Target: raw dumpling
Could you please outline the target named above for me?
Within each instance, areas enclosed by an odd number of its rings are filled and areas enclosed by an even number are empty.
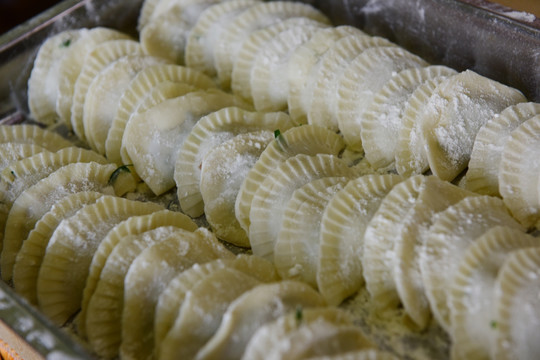
[[[111,196],[106,196],[99,199],[96,203],[87,205],[81,209],[73,216],[61,222],[54,232],[47,247],[38,278],[37,293],[40,310],[50,318],[55,324],[62,325],[80,309],[84,289],[92,258],[100,242],[113,227],[120,222],[132,216],[146,214],[161,210],[164,208],[156,203],[135,201]]]
[[[88,31],[87,29],[78,29],[74,30],[66,30],[48,38],[40,47],[36,56],[28,82],[28,102],[31,118],[38,122],[50,125],[58,121],[58,117],[56,110],[56,105],[58,94],[58,88],[60,68],[60,64],[63,56],[76,41]]]
[[[372,156],[372,152],[376,153],[376,148],[371,147],[372,142],[367,139],[370,135],[362,133],[365,126],[369,129],[369,124],[365,122],[364,114],[371,104],[376,93],[397,73],[405,69],[425,67],[429,64],[417,56],[397,46],[381,46],[367,49],[353,59],[350,63],[342,72],[337,80],[337,106],[334,111],[336,111],[339,128],[343,134],[345,141],[352,149],[362,150],[362,140],[368,140],[368,147],[365,151],[367,159],[374,168],[381,167],[377,161],[379,156]]]
[[[84,130],[83,117],[84,102],[89,88],[92,82],[97,75],[109,65],[120,58],[132,54],[138,54],[142,53],[139,43],[133,40],[127,40],[116,40],[106,41],[101,44],[96,46],[87,56],[75,83],[72,103],[70,123],[73,131],[81,141],[86,141],[86,135]]]
[[[468,70],[447,79],[437,87],[432,95],[420,120],[421,124],[422,134],[429,166],[433,174],[444,180],[451,181],[467,166],[476,136],[480,128],[495,115],[511,105],[526,101],[525,97],[517,90],[509,87]]]
[[[517,128],[520,124],[534,116],[540,115],[540,104],[527,102],[511,106],[502,111],[500,114],[489,121],[479,130],[474,143],[468,168],[465,178],[465,186],[471,190],[485,195],[500,196],[499,189],[499,168],[504,147],[510,137],[511,132]]]
[[[195,91],[177,98],[169,99],[155,106],[143,113],[137,114],[131,118],[125,129],[122,143],[133,163],[137,173],[157,196],[174,187],[174,168],[178,155],[183,143],[195,124],[201,117],[219,109],[231,106],[242,106],[250,108],[236,97],[219,90]]]
[[[332,154],[337,156],[345,147],[342,137],[327,129],[317,126],[306,125],[292,128],[287,131],[282,133],[279,131],[275,133],[276,139],[271,143],[267,147],[246,177],[240,189],[236,202],[235,209],[237,220],[249,236],[250,218],[251,207],[254,195],[268,175],[272,171],[281,163],[285,161],[290,157],[300,154],[312,155],[319,154]]]
[[[246,360],[281,359],[311,359],[319,356],[331,359],[333,355],[344,354],[362,349],[372,348],[374,346],[361,331],[359,327],[353,325],[351,320],[347,313],[336,308],[316,308],[298,309],[280,317],[274,321],[264,325],[256,331],[249,343],[242,358]]]
[[[445,66],[428,66],[419,68],[415,67],[401,71],[395,75],[373,96],[373,100],[363,113],[361,126],[363,137],[362,143],[367,159],[374,168],[392,167],[396,157],[396,141],[401,127],[405,109],[411,96],[416,88],[428,80],[441,76],[455,73],[455,71]]]
[[[289,114],[295,123],[299,124],[303,124],[307,123],[307,116],[308,106],[305,93],[310,91],[307,85],[310,74],[320,61],[325,53],[340,39],[346,36],[354,34],[361,35],[361,30],[351,26],[344,25],[320,30],[304,43],[297,48],[291,56],[289,60],[288,71],[288,82],[289,90],[287,102]],[[234,89],[234,70],[233,72],[233,91]]]
[[[540,115],[537,115],[518,126],[511,134],[503,149],[499,169],[499,189],[505,203],[512,213],[524,226],[529,227],[533,226],[540,227],[540,195],[539,190],[540,164],[538,160],[540,156]]]
[[[290,27],[273,38],[260,50],[255,59],[251,74],[250,84],[251,86],[251,96],[256,109],[260,111],[278,111],[287,109],[288,85],[288,65],[290,57],[297,47],[304,43],[320,30],[328,26],[327,24],[314,22]]]
[[[253,254],[269,259],[273,259],[275,246],[284,218],[285,206],[292,196],[294,191],[304,185],[314,180],[326,177],[352,177],[360,175],[344,161],[334,155],[322,154],[312,156],[300,154],[286,160],[268,174],[267,178],[261,183],[254,195],[249,216],[250,221],[249,238]]]
[[[200,174],[200,191],[204,204],[204,211],[206,219],[218,238],[238,246],[249,247],[250,243],[247,235],[236,219],[235,210],[235,204],[238,192],[247,174],[266,147],[274,138],[273,132],[267,131],[252,132],[238,135],[215,147],[204,156]]]
[[[105,146],[107,158],[112,162],[120,164],[123,160],[125,164],[132,163],[121,152],[122,139],[125,128],[128,121],[133,112],[138,108],[143,100],[156,85],[165,82],[181,83],[201,89],[216,87],[211,79],[198,71],[181,66],[166,64],[161,64],[147,67],[140,71],[131,82],[120,98],[116,113],[108,133]]]
[[[536,359],[540,351],[540,344],[536,335],[540,329],[540,305],[538,295],[540,272],[540,247],[518,250],[509,255],[501,269],[497,278],[495,292],[495,301],[496,321],[494,325],[496,329],[496,342],[491,354],[491,359],[516,359],[531,360]]]
[[[285,279],[295,279],[303,281],[316,288],[317,284],[316,277],[318,270],[319,257],[322,255],[319,249],[321,236],[321,223],[324,210],[332,197],[345,186],[350,179],[346,177],[324,177],[310,182],[294,191],[290,200],[286,203],[280,230],[277,237],[274,249],[274,262],[281,277]]]
[[[37,306],[37,279],[46,248],[54,231],[62,220],[71,216],[85,205],[92,204],[105,194],[102,193],[91,191],[87,192],[80,192],[66,196],[53,205],[51,209],[37,222],[27,238],[22,244],[20,251],[17,255],[13,270],[13,284],[16,292],[27,299],[27,301],[33,305]]]
[[[153,335],[155,308],[159,295],[175,275],[191,267],[196,263],[202,263],[214,260],[218,258],[230,259],[235,256],[219,242],[214,235],[203,227],[194,232],[172,237],[151,246],[143,251],[132,263],[125,278],[124,289],[124,305],[122,313],[122,341],[119,355],[123,358],[146,358],[153,353],[154,333]]]
[[[322,215],[321,224],[320,255],[317,273],[317,283],[319,290],[327,302],[331,305],[338,305],[347,297],[354,294],[364,283],[362,267],[362,256],[365,231],[372,217],[379,207],[381,202],[391,189],[404,179],[396,175],[380,175],[365,175],[351,181],[330,200]]]
[[[191,30],[187,40],[185,52],[185,61],[187,66],[201,71],[210,76],[216,76],[217,72],[215,68],[213,50],[217,43],[219,37],[222,30],[228,23],[232,19],[246,9],[259,2],[259,0],[233,0],[214,5],[202,12],[196,23]]]
[[[86,336],[86,313],[89,301],[95,290],[103,269],[109,256],[123,239],[131,236],[140,234],[159,227],[168,226],[172,226],[190,231],[195,231],[198,227],[189,217],[181,213],[168,210],[162,210],[149,214],[137,216],[133,216],[126,220],[121,222],[108,232],[106,236],[100,243],[92,259],[82,298],[81,311],[78,316],[77,322],[78,334],[85,339]]]
[[[241,357],[254,332],[264,324],[299,308],[319,307],[325,305],[324,301],[316,291],[304,283],[291,280],[287,280],[275,283],[260,285],[245,293],[234,301],[225,312],[220,326],[215,334],[197,355],[197,359],[206,360],[215,359],[228,360],[237,359]]]
[[[78,40],[72,43],[61,59],[58,76],[58,90],[56,109],[58,115],[61,121],[69,127],[71,124],[71,110],[76,81],[82,69],[85,60],[88,54],[98,45],[106,41],[121,39],[131,39],[128,35],[122,32],[112,29],[101,27],[97,27],[83,32]]]
[[[442,211],[433,222],[424,238],[424,243],[420,253],[420,266],[423,282],[432,312],[438,322],[445,330],[450,331],[451,327],[448,300],[448,295],[460,261],[469,245],[487,230],[494,226],[503,225],[523,231],[525,230],[510,214],[503,202],[498,198],[486,196],[475,196],[466,198]]]
[[[151,56],[134,54],[125,56],[118,59],[113,62],[98,74],[91,83],[85,96],[82,120],[87,143],[92,148],[101,154],[106,153],[105,145],[108,133],[112,125],[122,95],[136,75],[139,72],[146,67],[166,62],[165,60]]]
[[[201,118],[192,129],[183,144],[175,164],[174,177],[177,188],[177,195],[183,212],[193,217],[197,217],[203,214],[203,202],[200,193],[200,177],[202,161],[208,152],[220,144],[242,133],[262,131],[263,130],[284,132],[293,126],[288,115],[282,112],[270,113],[252,112],[236,107],[229,107],[210,114]]]
[[[498,328],[492,324],[497,322],[494,301],[496,296],[495,291],[495,282],[501,267],[512,251],[526,247],[540,246],[540,239],[536,238],[516,229],[497,226],[488,230],[474,241],[466,250],[461,260],[449,292],[449,299],[452,345],[451,352],[453,358],[482,359],[490,359],[491,350],[495,347],[495,336]]]
[[[329,23],[328,18],[317,9],[310,5],[297,2],[278,1],[257,3],[229,21],[222,31],[214,49],[214,61],[220,82],[223,88],[228,88],[230,84],[234,61],[237,57],[242,44],[252,32],[288,18],[297,17],[306,17],[324,23]]]

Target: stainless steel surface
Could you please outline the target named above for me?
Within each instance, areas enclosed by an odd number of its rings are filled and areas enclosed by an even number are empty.
[[[468,68],[522,90],[532,100],[540,102],[540,20],[514,14],[510,17],[502,10],[483,0],[413,0],[303,0],[321,9],[337,24],[350,24],[358,26],[370,34],[383,36],[420,55],[432,63],[441,63],[460,70]],[[45,38],[66,29],[97,26],[107,26],[135,34],[135,25],[142,0],[66,0],[53,8],[0,37],[0,120],[8,118],[17,120],[27,113],[26,85],[36,51]],[[85,352],[77,343],[43,319],[37,312],[17,297],[8,286],[0,283],[0,317],[36,349],[44,354],[51,352],[51,348],[43,345],[43,339],[32,335],[34,330],[53,339],[58,348],[76,358],[85,358]],[[21,319],[26,319],[30,327],[21,326]]]

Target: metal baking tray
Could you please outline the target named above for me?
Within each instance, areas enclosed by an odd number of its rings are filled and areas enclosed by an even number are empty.
[[[519,89],[532,101],[540,102],[540,19],[528,13],[518,12],[484,0],[308,0],[304,0],[325,12],[335,24],[348,24],[356,26],[373,35],[384,36],[434,64],[444,64],[459,70],[472,69],[479,73]],[[25,119],[28,113],[26,86],[35,55],[40,45],[47,37],[66,29],[83,27],[106,26],[121,30],[136,36],[136,23],[142,0],[66,0],[0,37],[0,123],[18,122]],[[82,345],[65,331],[58,329],[14,293],[6,284],[0,283],[0,339],[3,324],[45,358],[92,358]]]

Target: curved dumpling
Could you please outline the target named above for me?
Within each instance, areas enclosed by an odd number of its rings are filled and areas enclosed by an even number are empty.
[[[174,177],[177,188],[177,195],[183,212],[193,217],[197,217],[203,214],[203,204],[200,192],[200,177],[202,160],[211,149],[239,134],[264,130],[271,131],[278,130],[284,132],[293,126],[288,115],[282,112],[271,113],[253,112],[236,107],[229,107],[217,111],[201,118],[195,125],[185,140],[180,150],[175,164]]]
[[[429,101],[420,121],[429,167],[434,174],[444,180],[451,181],[467,166],[475,138],[480,128],[495,115],[511,105],[526,101],[525,97],[517,90],[509,87],[468,70],[450,77],[437,86]]]
[[[396,175],[380,175],[365,175],[352,180],[332,198],[324,210],[321,221],[320,255],[317,273],[317,283],[319,290],[327,302],[331,305],[338,305],[346,298],[358,290],[364,282],[362,267],[362,256],[365,231],[372,217],[377,210],[381,202],[391,189],[404,179]]]
[[[202,12],[196,23],[191,30],[187,39],[185,54],[185,61],[187,66],[201,71],[210,76],[216,76],[217,73],[215,67],[213,50],[217,43],[219,37],[222,30],[228,23],[232,19],[246,9],[260,1],[258,0],[235,0],[231,1],[227,1],[214,5]]]
[[[47,150],[39,145],[11,142],[6,143],[0,143],[0,172],[1,172],[12,163],[22,159],[27,158]]]
[[[495,359],[519,359],[532,360],[536,358],[540,352],[540,346],[536,336],[540,328],[540,324],[538,320],[540,316],[540,306],[538,296],[540,273],[540,247],[517,250],[509,255],[502,267],[497,278],[495,286],[495,301],[496,320],[494,324],[496,331],[495,345],[492,349],[491,357]]]
[[[242,44],[253,31],[260,29],[279,21],[294,17],[305,17],[325,23],[329,23],[328,18],[317,9],[308,4],[294,2],[280,1],[275,1],[271,2],[261,2],[250,7],[235,17],[223,28],[214,50],[214,61],[220,82],[223,88],[229,88],[234,61],[237,57]]]
[[[232,302],[244,293],[261,284],[255,278],[246,273],[226,267],[210,274],[200,281],[187,293],[174,324],[161,344],[160,359],[194,359],[197,353],[208,341],[214,334],[219,327],[225,312]]]
[[[441,76],[428,80],[416,88],[411,95],[404,110],[403,116],[396,143],[395,166],[397,171],[400,175],[407,176],[415,175],[423,173],[429,169],[428,161],[421,129],[421,121],[422,115],[427,109],[427,105],[430,98],[439,84],[456,72],[446,76]]]
[[[362,144],[368,161],[375,168],[381,168],[393,165],[396,157],[396,141],[401,127],[405,109],[411,96],[416,88],[428,80],[441,76],[455,73],[455,71],[445,66],[427,66],[402,70],[392,77],[373,97],[372,101],[363,112],[361,123]]]
[[[297,47],[304,43],[320,30],[329,25],[323,23],[313,22],[293,26],[278,34],[267,43],[264,46],[257,54],[251,72],[251,77],[250,81],[251,89],[251,97],[256,109],[260,111],[277,111],[287,109],[288,85],[288,65],[290,57]]]
[[[445,330],[450,331],[450,317],[448,303],[448,294],[457,269],[465,251],[475,239],[493,226],[502,225],[523,231],[525,230],[510,214],[503,202],[498,198],[486,196],[475,196],[466,198],[442,211],[430,227],[424,238],[424,243],[420,253],[420,268],[423,282],[432,312],[438,322]]]
[[[316,288],[317,284],[316,277],[318,270],[319,259],[322,254],[319,249],[321,236],[321,224],[324,210],[334,194],[341,190],[350,179],[346,177],[324,177],[310,182],[295,190],[290,200],[285,204],[284,215],[274,248],[274,263],[281,277],[285,278],[301,280]]]
[[[176,321],[183,303],[189,291],[208,276],[224,269],[233,269],[244,273],[253,277],[260,282],[268,283],[269,282],[278,281],[279,277],[272,263],[259,257],[251,255],[240,254],[234,259],[219,259],[202,264],[196,264],[174,277],[160,295],[156,308],[156,312],[154,326],[156,357],[160,358],[161,351],[172,353],[176,350],[175,341],[177,333],[169,333]],[[167,337],[167,345],[161,346],[161,345]]]
[[[130,39],[130,36],[120,31],[103,27],[96,27],[86,31],[80,36],[78,40],[69,46],[68,50],[62,58],[59,66],[58,83],[58,93],[56,107],[57,114],[62,122],[70,127],[71,124],[71,110],[74,91],[76,81],[82,69],[85,60],[88,54],[98,45],[106,41],[120,39]]]
[[[341,38],[322,55],[316,66],[312,68],[306,81],[306,88],[307,92],[304,95],[304,106],[306,107],[308,123],[326,127],[335,131],[339,130],[338,123],[339,112],[338,101],[341,95],[338,95],[338,80],[351,61],[365,50],[373,47],[386,46],[394,46],[388,40],[378,37],[372,37],[360,32],[354,32]]]
[[[486,195],[499,196],[499,168],[504,147],[510,136],[511,132],[517,128],[520,124],[534,116],[540,115],[540,104],[527,102],[511,106],[502,111],[500,115],[496,116],[485,124],[479,131],[475,139],[467,172],[465,176],[465,187],[473,191]]]
[[[298,309],[262,326],[257,330],[248,344],[242,358],[246,360],[267,359],[274,360],[288,358],[293,359],[316,358],[320,356],[326,359],[339,354],[344,354],[363,349],[373,348],[374,344],[363,334],[359,327],[354,326],[347,313],[337,308],[325,307],[319,308]]]
[[[200,177],[200,191],[204,204],[204,211],[206,219],[218,238],[238,246],[249,247],[250,243],[247,235],[236,219],[235,210],[235,205],[237,194],[247,174],[266,147],[274,138],[273,132],[267,131],[252,132],[238,135],[215,147],[204,156],[202,163]]]
[[[132,216],[146,214],[161,210],[164,208],[156,203],[135,201],[111,196],[106,196],[99,199],[96,203],[87,205],[81,209],[73,216],[61,222],[54,232],[47,247],[39,273],[37,287],[37,294],[39,307],[55,324],[63,324],[80,309],[85,284],[87,279],[92,258],[100,242],[116,224]]]
[[[151,246],[143,251],[132,263],[125,278],[124,289],[124,303],[122,313],[122,326],[120,354],[121,358],[146,358],[152,354],[153,350],[154,334],[153,335],[155,307],[160,293],[172,279],[175,275],[191,267],[196,263],[202,263],[214,260],[218,258],[231,259],[235,256],[219,242],[214,235],[204,228],[200,228],[194,232],[170,237]]]
[[[114,119],[108,132],[105,145],[107,158],[113,163],[121,163],[123,159],[125,164],[130,164],[129,158],[125,154],[121,154],[122,137],[127,123],[131,115],[141,104],[151,90],[159,84],[166,82],[182,83],[188,85],[201,89],[213,88],[215,85],[211,79],[198,71],[181,66],[168,64],[161,64],[147,67],[141,70],[130,83],[128,87],[121,96]]]
[[[26,124],[18,124],[16,125],[6,125],[0,126],[0,143],[7,143],[11,142],[16,143],[22,143],[38,145],[50,151],[57,151],[63,148],[73,146],[74,144],[57,133],[50,130],[44,129],[36,125]]]
[[[93,351],[101,357],[112,358],[118,356],[121,342],[123,301],[125,292],[124,281],[127,273],[131,265],[140,254],[146,249],[173,236],[183,236],[190,231],[170,225],[168,226],[160,226],[137,233],[130,234],[122,238],[110,253],[101,269],[93,290],[88,297],[88,301],[82,304],[84,312],[84,320],[79,318],[78,323],[79,328],[84,328],[84,333]],[[87,290],[89,286],[85,286],[85,294]]]
[[[174,168],[178,154],[186,137],[188,136],[196,122],[203,116],[220,109],[231,106],[241,106],[246,105],[236,97],[219,90],[209,90],[192,92],[180,97],[166,100],[143,113],[137,114],[131,118],[125,129],[122,144],[133,163],[137,173],[157,196],[174,187]]]
[[[250,221],[249,232],[249,238],[253,254],[269,259],[273,259],[275,244],[284,218],[285,206],[292,196],[294,191],[309,182],[326,177],[352,177],[359,175],[357,171],[347,165],[344,161],[333,155],[327,154],[320,154],[312,156],[300,154],[286,160],[268,174],[267,178],[261,183],[254,195],[249,216]]]
[[[40,220],[36,222],[35,226],[24,241],[17,255],[13,270],[13,284],[16,292],[24,297],[33,305],[38,305],[36,290],[39,271],[45,252],[47,246],[54,231],[63,219],[71,216],[85,205],[94,203],[101,197],[105,195],[103,193],[92,191],[83,191],[68,195],[54,204],[50,210],[42,216]]]
[[[134,236],[159,227],[172,226],[190,231],[195,231],[198,227],[189,217],[181,213],[168,210],[161,210],[150,214],[135,216],[121,222],[109,231],[106,236],[100,243],[93,256],[83,293],[83,299],[81,305],[81,311],[78,316],[77,322],[78,334],[85,339],[86,336],[86,313],[89,301],[95,290],[101,276],[101,273],[110,255],[123,238]]]
[[[310,75],[313,69],[317,67],[323,56],[338,40],[346,36],[354,34],[362,35],[362,31],[357,28],[346,25],[334,27],[322,29],[316,33],[308,40],[297,48],[291,56],[289,60],[288,69],[288,81],[289,91],[287,101],[289,114],[295,123],[299,124],[303,124],[307,123],[308,102],[305,93],[310,91],[307,84]],[[234,89],[234,70],[233,72],[233,91]]]
[[[82,119],[86,140],[89,146],[101,154],[107,153],[105,148],[107,136],[112,124],[119,105],[120,98],[138,72],[146,67],[166,62],[166,60],[146,55],[132,54],[117,59],[99,73],[92,81],[85,96]]]
[[[513,214],[524,226],[528,227],[535,226],[540,227],[540,199],[539,186],[540,164],[537,162],[540,155],[540,114],[527,120],[511,132],[510,136],[503,149],[499,171],[499,189],[505,203]]]
[[[406,69],[424,67],[428,65],[423,59],[397,46],[381,46],[367,49],[352,60],[342,72],[336,82],[338,98],[336,110],[338,125],[344,137],[346,143],[355,150],[361,150],[363,139],[368,141],[368,146],[366,150],[366,157],[372,166],[378,169],[377,156],[372,157],[371,152],[376,150],[369,146],[371,143],[367,138],[371,135],[363,133],[364,125],[369,125],[364,122],[364,114],[372,102],[375,95],[392,78],[394,74]]]
[[[58,87],[60,67],[61,60],[64,55],[76,41],[88,31],[87,29],[78,29],[74,30],[66,30],[48,38],[40,47],[36,56],[28,82],[28,104],[31,118],[38,122],[51,125],[59,119],[56,110],[56,105],[58,94]]]
[[[495,347],[496,326],[492,327],[492,322],[497,321],[494,307],[495,293],[495,282],[501,267],[512,251],[526,247],[540,246],[540,240],[519,230],[511,228],[497,226],[488,230],[474,241],[465,251],[457,269],[449,293],[449,301],[452,344],[451,352],[453,358],[489,359],[491,350]]]
[[[141,54],[140,44],[133,40],[124,40],[114,40],[106,41],[101,44],[96,46],[87,56],[82,67],[79,75],[74,85],[74,91],[71,109],[71,117],[70,121],[72,129],[75,134],[81,141],[86,141],[86,135],[84,130],[83,117],[84,102],[90,86],[95,77],[109,65],[120,58],[132,54]]]
[[[284,133],[276,132],[276,139],[271,143],[267,147],[261,155],[259,159],[248,173],[241,187],[236,200],[235,209],[237,220],[245,231],[249,234],[251,207],[254,195],[268,175],[272,171],[281,163],[285,161],[290,157],[300,154],[312,155],[324,153],[325,154],[332,154],[337,156],[345,147],[342,137],[327,129],[317,126],[305,125],[307,126],[295,127],[290,129]]]
[[[308,18],[300,17],[294,17],[273,24],[258,30],[249,35],[242,44],[237,57],[234,62],[233,67],[231,84],[231,88],[234,93],[249,101],[253,101],[253,93],[251,83],[253,74],[253,70],[256,65],[258,57],[260,53],[266,51],[266,49],[276,37],[293,27],[300,26],[306,26],[320,24],[315,21]]]
[[[419,270],[419,264],[418,253],[423,241],[423,233],[433,220],[435,214],[445,209],[450,205],[457,202],[470,194],[463,189],[432,176],[416,175],[396,185],[383,200],[367,227],[364,236],[364,247],[362,255],[362,262],[367,289],[375,302],[378,309],[383,309],[397,305],[401,301],[407,314],[420,328],[426,327],[429,318],[429,308]]]
[[[237,298],[228,308],[224,315],[220,326],[215,334],[197,354],[197,359],[237,359],[241,357],[250,339],[256,330],[264,324],[300,307],[304,308],[325,306],[324,301],[317,292],[305,283],[291,280],[286,280],[276,283],[259,285]]]

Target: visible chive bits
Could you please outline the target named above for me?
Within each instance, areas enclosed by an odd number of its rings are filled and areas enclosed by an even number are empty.
[[[111,175],[108,182],[110,184],[114,184],[120,174],[124,172],[131,173],[131,171],[128,167],[133,165],[124,165],[119,167],[111,174]]]
[[[71,39],[66,39],[68,40],[63,41],[60,46],[60,47],[64,47],[66,48],[70,46],[71,44]]]
[[[303,311],[302,307],[297,307],[296,310],[295,314],[295,318],[298,324],[300,324],[302,322],[303,318]]]

